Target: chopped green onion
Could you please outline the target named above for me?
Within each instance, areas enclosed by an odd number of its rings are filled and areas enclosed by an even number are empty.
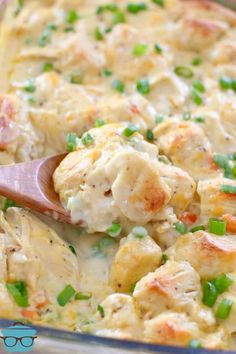
[[[203,348],[201,341],[197,339],[192,339],[191,341],[190,339],[188,346],[191,348],[195,348],[195,349],[199,348]]]
[[[104,237],[94,244],[92,247],[95,256],[103,256],[104,254],[104,250],[108,247],[109,247],[115,243],[114,238],[113,238],[109,236],[104,236]]]
[[[112,82],[112,87],[116,90],[121,93],[124,93],[125,89],[125,84],[121,81],[117,79]]]
[[[24,0],[18,0],[18,6],[14,13],[15,16],[18,16],[24,5]]]
[[[142,79],[138,81],[136,85],[137,91],[143,95],[145,95],[149,94],[150,90],[150,85],[148,80],[146,79]]]
[[[232,79],[231,83],[231,87],[235,93],[236,91],[236,79]]]
[[[222,220],[215,218],[210,218],[209,223],[209,229],[210,233],[212,233],[218,235],[225,235],[226,231],[226,222],[223,220]]]
[[[188,229],[186,225],[182,222],[177,222],[176,224],[175,222],[174,228],[175,226],[175,230],[181,234],[183,234],[187,233]]]
[[[164,7],[165,5],[165,1],[163,0],[152,0],[153,3],[161,7]]]
[[[138,56],[136,57],[144,56],[142,55],[146,54],[147,50],[148,50],[148,46],[145,44],[139,43],[138,45],[137,43],[133,49],[133,55]]]
[[[74,288],[69,284],[59,293],[59,295],[57,297],[57,301],[60,306],[63,307],[73,298],[76,292]]]
[[[132,124],[130,124],[123,130],[123,134],[125,137],[129,137],[131,136],[135,133],[139,131],[139,128],[136,126]]]
[[[100,127],[104,125],[105,123],[103,119],[96,119],[95,122],[95,127]]]
[[[97,306],[97,310],[100,314],[100,315],[103,319],[105,316],[105,314],[104,309],[102,305],[98,304]]]
[[[193,233],[201,230],[205,230],[205,227],[202,225],[197,226],[194,227],[189,231]]]
[[[27,98],[27,102],[31,105],[35,104],[36,103],[36,99],[32,96],[30,96]]]
[[[218,319],[222,319],[223,320],[227,319],[231,311],[233,305],[233,301],[229,299],[223,299],[219,305],[218,306],[215,315]]]
[[[77,255],[77,253],[73,245],[71,244],[69,244],[69,248],[74,255]]]
[[[158,157],[158,161],[159,161],[165,164],[171,165],[172,164],[170,160],[164,155],[159,155]]]
[[[157,116],[155,119],[155,123],[158,124],[162,123],[164,121],[164,117],[162,116]]]
[[[25,86],[24,85],[24,89],[26,92],[33,93],[36,91],[36,87],[32,80],[29,80]]]
[[[98,26],[95,28],[95,36],[96,40],[100,41],[104,39],[104,34]]]
[[[187,121],[191,120],[191,113],[189,112],[184,112],[183,115],[183,120]]]
[[[231,168],[229,164],[229,159],[226,155],[220,154],[214,154],[213,156],[213,160],[215,164],[216,164],[220,167],[224,169],[224,176],[226,177],[230,177],[231,175]]]
[[[74,73],[70,75],[70,83],[73,84],[81,84],[83,80],[83,79],[82,75],[80,71],[76,72],[78,73]]]
[[[192,85],[194,89],[202,93],[204,93],[206,91],[205,88],[204,84],[199,80],[194,80],[196,81],[193,81]]]
[[[51,31],[56,31],[58,28],[58,26],[52,23],[51,23],[47,25],[47,29]]]
[[[108,69],[104,69],[102,72],[102,75],[106,77],[112,76],[112,71]]]
[[[75,295],[75,299],[78,300],[87,300],[91,299],[92,295],[92,293],[90,292],[77,292]]]
[[[14,201],[8,198],[6,198],[4,202],[3,209],[4,212],[6,212],[8,208],[12,207],[16,207],[17,205]]]
[[[192,78],[193,76],[193,71],[189,68],[185,66],[176,66],[174,70],[175,74],[176,74],[181,77],[186,78]]]
[[[234,282],[233,278],[230,275],[224,274],[210,281],[212,283],[213,283],[217,290],[218,294],[221,294],[228,290],[229,288]]]
[[[137,283],[136,281],[135,283],[131,284],[129,289],[129,293],[132,294],[133,294],[134,291]]]
[[[112,237],[116,237],[120,235],[122,228],[120,224],[118,223],[112,223],[112,227],[111,225],[106,231],[107,234]]]
[[[147,230],[143,227],[141,226],[137,226],[133,228],[132,231],[132,235],[136,238],[142,239],[143,238],[147,236],[148,234]]]
[[[54,67],[52,63],[48,62],[46,64],[45,62],[42,68],[42,71],[45,72],[49,72],[54,70]]]
[[[161,259],[161,263],[162,265],[166,263],[169,259],[169,257],[165,254],[163,254]]]
[[[65,26],[64,32],[73,32],[74,31],[74,27],[72,26],[67,26],[66,28]]]
[[[124,23],[125,21],[125,16],[123,12],[119,9],[115,11],[114,14],[112,21],[113,25],[115,25],[119,23]]]
[[[48,44],[50,43],[51,39],[51,34],[52,34],[50,30],[47,29],[43,31],[38,40],[38,44],[40,47],[44,47]]]
[[[231,79],[225,76],[222,76],[219,80],[219,85],[222,90],[227,90],[231,88],[231,83],[232,83]]]
[[[133,14],[136,14],[140,12],[141,11],[147,10],[147,5],[143,2],[139,2],[141,3],[131,3],[127,5],[127,11]]]
[[[197,57],[192,60],[192,65],[197,66],[202,64],[202,59],[199,57]]]
[[[217,299],[218,293],[216,287],[210,282],[208,281],[204,283],[202,288],[203,292],[202,302],[207,306],[209,307],[213,307]]]
[[[116,11],[119,9],[117,5],[115,4],[108,4],[106,5],[101,5],[97,7],[96,14],[101,14],[105,11],[115,12]]]
[[[89,133],[87,132],[83,134],[81,140],[82,143],[86,146],[88,146],[94,143],[94,139],[92,135]]]
[[[76,10],[70,10],[67,14],[66,18],[66,22],[70,24],[74,24],[79,18],[79,16]]]
[[[154,135],[152,131],[153,130],[148,129],[146,132],[146,139],[151,142],[154,140]]]
[[[228,185],[221,185],[221,192],[228,194],[236,194],[236,186]]]
[[[161,54],[163,51],[162,47],[157,43],[154,45],[154,49],[156,53]]]
[[[15,302],[19,307],[23,307],[24,308],[29,306],[28,297],[27,287],[25,282],[21,281],[17,281],[13,283],[8,283],[7,282],[6,287],[9,293],[13,298]]]
[[[232,172],[233,177],[236,178],[236,162],[233,167],[231,172]]]
[[[77,137],[76,133],[71,133],[67,134],[67,139],[66,137],[67,145],[67,150],[68,152],[72,152],[76,150],[77,146],[77,141],[78,137]]]
[[[195,122],[200,123],[204,123],[205,122],[205,118],[203,117],[202,117],[198,116],[200,117],[195,117],[194,120]]]
[[[203,101],[203,99],[201,95],[197,90],[193,89],[191,93],[192,98],[195,104],[199,106],[200,105],[202,105]]]

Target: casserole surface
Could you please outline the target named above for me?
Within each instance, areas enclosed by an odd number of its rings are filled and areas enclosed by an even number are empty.
[[[7,209],[6,200],[2,201],[4,211],[1,215],[1,301],[0,316],[13,319],[24,317],[36,323],[111,337],[174,345],[197,345],[213,349],[234,349],[232,336],[235,331],[236,202],[235,161],[236,72],[235,13],[207,1],[149,1],[142,3],[119,1],[112,5],[97,1],[30,1],[10,2],[7,7],[1,29],[0,62],[0,100],[1,140],[0,163],[5,164],[21,162],[63,151],[67,148],[73,150],[63,162],[54,177],[55,185],[62,201],[77,221],[82,218],[83,229],[58,224],[17,207]],[[27,304],[17,302],[9,289],[19,281],[27,288]],[[58,296],[69,285],[78,292],[77,300],[74,296],[62,307],[58,301]],[[221,285],[227,283],[222,292],[217,288],[216,279]],[[209,297],[215,290],[215,303],[209,303]]]

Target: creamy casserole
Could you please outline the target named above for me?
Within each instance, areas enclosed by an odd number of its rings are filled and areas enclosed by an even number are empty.
[[[110,337],[173,345],[215,349],[236,349],[233,337],[236,329],[236,13],[206,0],[192,1],[160,0],[117,0],[110,3],[103,0],[13,0],[8,2],[1,26],[0,39],[0,164],[11,164],[27,161],[67,150],[68,154],[54,173],[54,185],[62,203],[71,214],[75,226],[61,224],[16,205],[13,201],[1,197],[0,228],[0,317],[30,321],[34,323]]]

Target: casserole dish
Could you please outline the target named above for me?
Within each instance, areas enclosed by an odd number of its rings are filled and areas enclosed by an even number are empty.
[[[1,316],[14,320],[31,319],[33,328],[37,333],[33,353],[66,353],[70,350],[76,353],[105,352],[126,353],[192,353],[195,349],[155,344],[155,329],[163,343],[186,345],[193,339],[193,346],[224,349],[233,348],[226,332],[234,333],[233,302],[230,291],[226,300],[223,296],[234,284],[234,241],[226,226],[236,217],[232,200],[236,188],[234,178],[219,185],[206,184],[209,177],[222,178],[222,168],[228,177],[234,174],[233,164],[235,157],[231,148],[234,132],[224,140],[215,127],[220,120],[211,112],[200,110],[203,103],[205,109],[228,104],[227,98],[234,100],[235,85],[234,70],[226,67],[229,59],[234,61],[234,47],[226,43],[207,54],[214,64],[225,63],[213,73],[205,60],[207,79],[200,71],[202,47],[207,48],[228,33],[235,20],[233,14],[220,8],[208,17],[209,1],[199,1],[200,9],[185,5],[191,17],[182,19],[178,7],[169,7],[171,20],[166,28],[157,28],[156,37],[165,39],[162,44],[156,43],[153,52],[150,47],[152,32],[135,45],[136,31],[124,23],[124,15],[117,5],[99,5],[96,10],[99,21],[94,33],[97,43],[92,47],[83,26],[83,16],[67,7],[67,2],[63,0],[53,14],[56,22],[47,22],[54,1],[45,1],[46,6],[40,9],[36,1],[26,1],[29,11],[24,9],[24,2],[20,1],[4,15],[0,56],[7,60],[0,70],[2,136],[0,162],[4,164],[24,161],[63,150],[66,132],[68,156],[58,168],[54,176],[55,188],[76,222],[82,218],[87,232],[58,225],[44,217],[18,208],[12,201],[2,200],[1,226],[3,242],[2,268],[7,272],[6,286],[3,290]],[[221,187],[227,196],[226,213],[217,211],[225,206],[222,200],[207,198]],[[173,47],[186,61],[191,61],[191,68],[181,65],[182,57],[175,63],[166,43]],[[127,7],[133,26],[137,25],[133,16],[138,12],[146,10],[146,4]],[[103,259],[112,264],[109,285],[98,280],[102,273],[108,275]],[[210,218],[210,225],[202,218],[199,222],[199,197],[205,208],[203,214]],[[154,7],[152,21],[169,21],[163,12],[155,12]],[[93,333],[102,337],[44,327],[45,325]],[[193,148],[186,156],[182,129],[186,129],[188,142]],[[214,146],[214,152],[228,152],[227,162],[222,163],[222,154],[214,155],[214,167],[210,145]],[[119,78],[113,80],[111,70],[104,65],[104,53]],[[136,301],[140,308],[145,322],[137,326]],[[71,173],[75,159],[84,167],[75,174]],[[3,337],[12,321],[1,319]],[[212,303],[206,295],[209,289],[218,293]],[[121,228],[126,238],[120,244],[114,260]],[[132,192],[141,183],[138,204]],[[97,165],[91,168],[86,155],[90,153]],[[75,300],[90,300],[77,310]],[[97,263],[93,263],[84,239],[91,248]],[[97,313],[89,319],[85,316],[96,305]],[[22,33],[26,33],[23,50],[19,49]],[[146,80],[146,69],[154,73],[151,81]],[[197,57],[189,59],[186,53],[189,48]],[[163,2],[154,0],[149,6],[163,6]],[[121,317],[111,317],[123,307],[124,311]],[[165,125],[163,116],[176,116]],[[220,94],[216,93],[218,82],[214,75],[219,76]],[[127,252],[131,252],[129,263],[123,258]],[[194,199],[196,184],[199,180],[198,196]],[[183,106],[191,109],[194,114],[183,111]],[[173,65],[173,73],[166,67],[166,63]],[[152,289],[156,289],[158,293],[153,301]],[[206,349],[197,348],[199,353],[209,353]],[[124,114],[132,124],[123,123]],[[223,240],[214,237],[229,233]],[[13,13],[15,21],[5,21]],[[204,247],[212,251],[206,258]],[[216,260],[223,253],[220,267]],[[199,158],[201,163],[194,167],[194,161]],[[79,70],[73,52],[80,61]],[[195,258],[194,243],[199,249]],[[104,36],[107,40],[107,47],[103,48]],[[41,15],[40,28],[35,27]],[[148,180],[138,179],[143,173]],[[74,237],[78,237],[79,247],[74,242]],[[87,27],[93,33],[93,23]],[[127,207],[126,198],[133,201]],[[62,21],[63,31],[57,30]],[[226,258],[231,251],[233,260]],[[226,124],[231,119],[230,115],[225,118]],[[94,123],[96,127],[85,133]],[[226,221],[218,218],[226,214]],[[195,18],[197,14],[208,19]],[[224,244],[224,240],[229,241],[230,247]],[[163,214],[157,214],[163,206]],[[79,325],[75,318],[79,313]],[[154,115],[157,127],[153,126]],[[141,136],[144,130],[146,140]],[[170,144],[176,140],[176,147]],[[86,170],[88,178],[82,175]],[[106,320],[107,313],[112,315]],[[214,314],[218,316],[216,324]],[[162,115],[157,115],[158,108]]]

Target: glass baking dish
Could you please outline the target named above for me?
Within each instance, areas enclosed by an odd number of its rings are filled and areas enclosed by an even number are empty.
[[[93,335],[82,333],[77,333],[45,327],[41,327],[33,325],[32,327],[36,330],[37,336],[33,348],[29,351],[34,354],[66,354],[70,353],[77,354],[98,354],[102,354],[107,353],[111,354],[136,353],[179,354],[192,354],[196,353],[201,354],[218,354],[222,353],[226,354],[230,354],[236,353],[235,351],[225,351],[217,350],[217,351],[202,349],[194,349],[178,347],[142,343],[136,341],[122,340],[98,337]],[[214,0],[217,2],[236,11],[236,0]],[[12,321],[0,318],[0,330],[6,329],[7,327],[12,326],[14,322]],[[0,0],[0,22],[3,15],[5,5],[8,0]],[[0,342],[0,354],[7,352],[5,351],[2,339]]]

